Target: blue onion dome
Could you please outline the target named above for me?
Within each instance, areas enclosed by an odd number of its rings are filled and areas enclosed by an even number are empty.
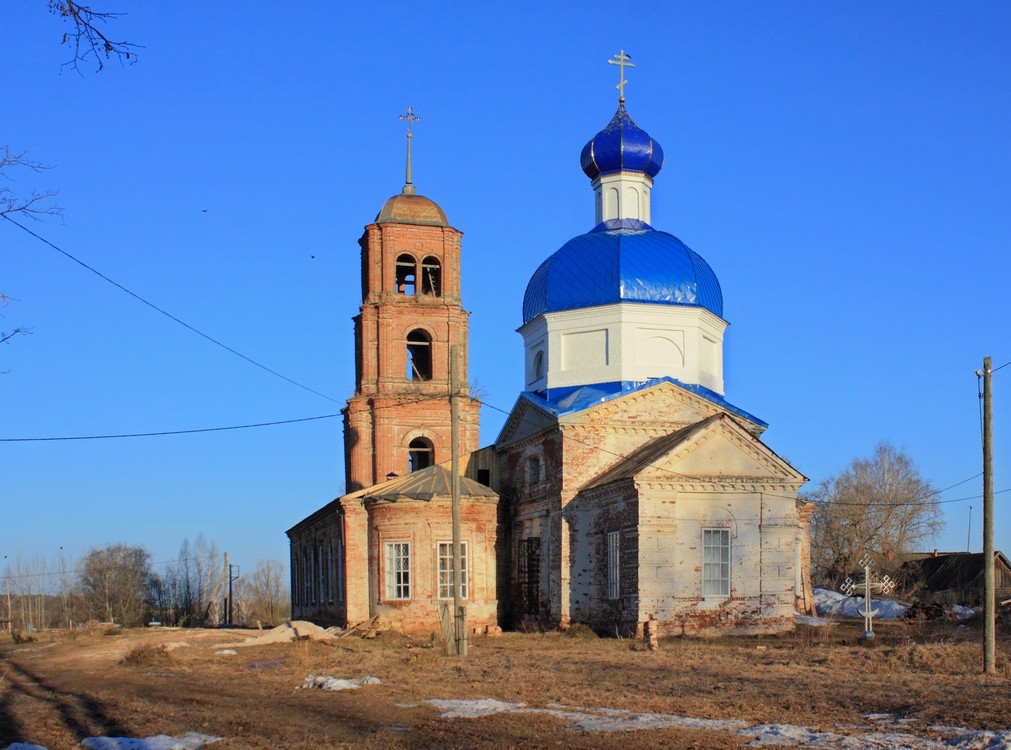
[[[609,124],[585,145],[581,153],[581,168],[591,180],[602,174],[625,171],[644,173],[651,178],[655,177],[662,167],[663,161],[663,151],[659,143],[635,125],[625,109],[624,104],[620,103],[618,109]]]
[[[671,234],[656,230],[609,229],[603,224],[590,232],[573,238],[540,265],[528,283],[523,302],[523,324],[543,313],[605,305],[624,302],[703,307],[722,318],[723,300],[721,288],[715,273],[704,259]]]

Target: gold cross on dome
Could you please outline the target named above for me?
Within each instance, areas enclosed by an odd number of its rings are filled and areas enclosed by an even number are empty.
[[[616,87],[619,91],[619,102],[624,104],[624,88],[627,83],[624,77],[624,69],[627,67],[636,67],[631,61],[631,57],[624,52],[624,50],[620,50],[618,54],[614,55],[612,59],[608,60],[608,63],[619,66],[619,82]]]

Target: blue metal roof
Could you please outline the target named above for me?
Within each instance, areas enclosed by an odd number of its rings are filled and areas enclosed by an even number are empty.
[[[662,377],[643,382],[619,381],[597,384],[548,389],[544,391],[524,391],[520,395],[557,418],[579,412],[598,404],[626,394],[651,387],[663,382],[669,382],[715,404],[725,410],[763,427],[768,427],[768,423],[745,411],[731,404],[721,395],[700,385],[684,383],[677,379],[669,377]]]
[[[702,306],[722,318],[723,308],[722,291],[717,277],[706,261],[674,236],[658,230],[607,229],[603,223],[592,232],[575,237],[542,263],[528,283],[523,303],[523,323],[528,322],[542,313],[612,304],[623,301],[673,305]]]
[[[659,144],[644,131],[636,126],[621,103],[609,124],[592,138],[582,149],[580,161],[583,170],[592,180],[599,175],[622,171],[641,172],[652,178],[661,170],[663,162],[663,151]]]

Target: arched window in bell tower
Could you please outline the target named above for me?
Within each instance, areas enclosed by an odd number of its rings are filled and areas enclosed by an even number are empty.
[[[407,367],[406,376],[408,380],[421,381],[432,380],[432,364],[431,337],[425,330],[417,329],[410,332],[407,337]]]
[[[409,471],[414,472],[431,466],[434,462],[434,447],[430,440],[426,438],[416,438],[409,443]]]
[[[422,294],[436,297],[441,296],[442,286],[440,261],[435,256],[426,256],[422,262],[422,271],[421,286]]]
[[[396,266],[396,289],[399,294],[414,295],[416,287],[416,278],[417,270],[415,258],[409,254],[403,254],[397,257]]]

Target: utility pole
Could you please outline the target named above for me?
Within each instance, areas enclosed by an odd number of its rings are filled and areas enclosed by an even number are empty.
[[[459,376],[458,372],[459,354],[459,345],[450,345],[450,396],[451,418],[451,487],[453,566],[453,638],[449,650],[451,655],[467,656],[466,615],[462,594],[462,566],[459,456]]]
[[[995,673],[995,601],[993,505],[992,404],[991,380],[992,376],[992,361],[990,357],[984,357],[982,374],[983,384],[983,548],[984,572],[984,672],[990,674]]]
[[[228,580],[227,603],[227,625],[233,626],[233,590],[232,583],[240,577],[240,566],[235,564],[228,564]]]

